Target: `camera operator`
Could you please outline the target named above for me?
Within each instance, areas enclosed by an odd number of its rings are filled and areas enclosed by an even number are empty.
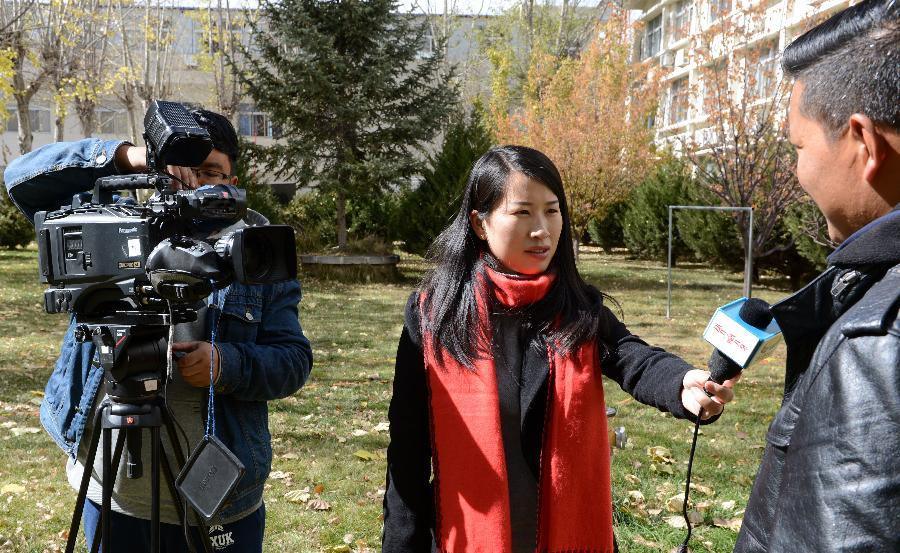
[[[272,453],[268,425],[267,401],[292,395],[304,384],[312,367],[311,347],[299,324],[297,308],[301,295],[299,282],[294,280],[266,285],[243,285],[236,282],[225,291],[225,299],[220,317],[203,302],[197,306],[198,322],[176,325],[173,351],[180,352],[174,379],[165,388],[166,403],[190,452],[204,435],[211,354],[214,358],[215,421],[216,435],[240,460],[247,469],[210,529],[210,537],[217,552],[261,552],[265,518],[262,491],[271,467]],[[13,161],[5,171],[5,181],[12,201],[31,219],[38,210],[51,210],[71,202],[72,195],[90,190],[98,177],[147,171],[146,149],[126,142],[88,139],[75,142],[50,144]],[[104,371],[95,361],[95,347],[91,342],[79,343],[74,339],[75,317],[62,342],[61,354],[47,384],[40,412],[43,427],[68,455],[67,478],[75,490],[79,486],[90,440],[94,410],[101,404],[103,393],[97,394]],[[151,495],[149,474],[134,480],[125,477],[126,458],[123,454],[112,495],[111,544],[102,544],[105,551],[149,551]],[[214,148],[199,167],[167,167],[165,171],[178,179],[176,187],[190,189],[209,184],[237,184],[238,139],[232,125],[225,116],[205,110],[194,110],[191,115],[211,134]],[[188,549],[174,505],[161,494],[161,552],[180,552]],[[96,457],[84,512],[84,526],[88,544],[93,543],[102,490],[102,461]],[[149,432],[143,432],[142,463],[150,467]],[[215,320],[219,320],[214,348],[209,341]],[[163,431],[163,451],[173,451]]]

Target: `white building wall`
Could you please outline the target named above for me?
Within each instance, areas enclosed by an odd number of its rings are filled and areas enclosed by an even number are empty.
[[[773,67],[773,78],[781,79],[781,69],[777,60],[784,48],[807,28],[810,21],[821,19],[858,2],[851,0],[626,0],[625,7],[631,10],[630,17],[633,23],[641,22],[643,29],[635,35],[634,48],[635,59],[657,62],[662,72],[662,80],[660,108],[655,125],[657,142],[676,145],[675,137],[693,134],[697,138],[709,124],[703,110],[704,76],[698,67],[698,54],[692,50],[692,45],[699,34],[707,32],[712,24],[722,18],[732,18],[736,24],[742,25],[737,8],[759,5],[765,1],[762,29],[748,34],[748,42],[742,46],[764,49],[770,46],[774,57],[768,60]]]

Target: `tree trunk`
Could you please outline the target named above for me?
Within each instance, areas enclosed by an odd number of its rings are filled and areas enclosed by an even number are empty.
[[[572,244],[574,257],[575,262],[577,263],[579,259],[579,250],[580,242],[577,238],[573,238],[572,240]]]
[[[568,8],[569,0],[563,0],[561,8],[560,20],[556,40],[556,51],[558,56],[562,56],[567,52],[563,52],[564,46],[564,40],[566,20],[568,13]]]
[[[96,117],[95,102],[90,100],[80,100],[76,99],[76,109],[82,128],[83,137],[92,137],[96,129]]]
[[[31,151],[33,142],[33,136],[30,119],[29,106],[29,101],[21,95],[16,95],[18,132],[18,141],[20,154],[25,154]]]
[[[338,247],[341,250],[346,249],[348,236],[347,235],[346,208],[346,199],[343,191],[338,191],[336,202],[336,224]]]
[[[53,142],[60,142],[64,140],[64,131],[65,115],[63,111],[60,106],[57,106],[55,113],[54,123]]]

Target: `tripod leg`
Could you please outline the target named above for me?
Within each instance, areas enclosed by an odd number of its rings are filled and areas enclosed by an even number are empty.
[[[151,522],[150,551],[154,553],[159,552],[160,520],[160,490],[159,486],[160,466],[160,430],[158,425],[150,428],[151,436]]]
[[[73,553],[80,525],[90,480],[92,470],[95,460],[101,433],[99,432],[102,413],[104,406],[101,406],[96,412],[94,417],[93,426],[94,431],[90,441],[87,458],[83,467],[83,473],[70,526],[69,534],[66,547],[66,553]]]
[[[124,438],[124,434],[120,433],[117,438],[115,450],[111,462],[107,462],[105,458],[103,461],[103,468],[104,474],[113,470],[114,466],[116,473],[120,463],[123,452],[125,442]],[[97,539],[97,536],[101,535],[101,525],[104,518],[101,510],[101,517],[98,519],[93,533],[94,539],[91,549],[91,553],[98,553],[100,548],[101,540]],[[90,466],[94,466],[92,462]]]
[[[101,523],[101,543],[106,544],[110,544],[110,531],[109,516],[111,509],[111,499],[114,475],[112,466],[104,466],[102,478],[103,489],[102,496]],[[111,438],[112,429],[104,428],[102,437],[103,445],[103,459],[110,459],[112,453]],[[107,547],[107,553],[112,553],[108,550],[112,548]]]
[[[165,477],[180,520],[186,522],[185,511],[188,507],[183,502],[175,487],[175,477],[167,453],[163,451],[161,457]],[[179,471],[184,465],[185,461],[178,437],[171,419],[167,411],[163,410],[162,417],[175,458]],[[199,540],[205,553],[212,553],[212,546],[209,539],[207,527],[194,512],[194,517],[197,524]],[[186,540],[190,553],[194,553],[195,549],[188,538],[189,531],[186,535]]]

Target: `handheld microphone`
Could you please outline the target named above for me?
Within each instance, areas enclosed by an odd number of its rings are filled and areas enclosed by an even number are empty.
[[[776,346],[781,337],[780,329],[774,320],[768,304],[764,301],[757,298],[741,298],[718,309],[711,319],[703,335],[704,339],[716,348],[709,359],[710,379],[719,384],[735,376],[758,358],[764,356]]]
[[[703,334],[704,339],[715,347],[709,361],[710,380],[719,384],[734,377],[753,362],[756,358],[764,355],[776,346],[781,336],[781,332],[771,313],[769,304],[759,299],[753,298],[741,298],[717,309]],[[692,526],[688,513],[688,507],[693,463],[701,417],[697,416],[688,463],[682,512],[687,529],[687,534],[679,549],[679,553],[687,553],[692,531]]]

